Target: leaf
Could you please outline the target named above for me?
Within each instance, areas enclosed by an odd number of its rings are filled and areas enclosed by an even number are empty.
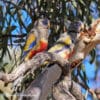
[[[12,72],[10,71],[12,70],[15,63],[14,59],[13,61],[12,59],[8,64],[4,65],[1,69],[2,70],[6,73]]]
[[[86,5],[83,0],[79,0],[80,3],[85,6]]]
[[[82,71],[86,71],[84,64],[81,64],[80,66]]]
[[[87,78],[85,66],[82,64],[81,67],[82,75],[84,79],[85,83],[86,83],[86,82],[88,78]]]
[[[18,39],[14,40],[14,43],[20,43],[25,42],[25,39]]]
[[[16,29],[16,26],[10,26],[8,27],[9,31],[12,31]]]
[[[72,3],[75,8],[77,8],[77,2],[74,0],[72,2]]]
[[[80,70],[78,68],[78,74],[81,79],[84,83],[87,88],[89,88],[88,84],[87,83],[88,78],[87,77],[85,69],[85,67],[84,70]],[[83,67],[85,66],[81,66]],[[82,73],[80,72],[82,71]]]
[[[92,64],[95,60],[96,56],[96,52],[94,48],[90,53],[91,59],[90,60],[90,64]]]

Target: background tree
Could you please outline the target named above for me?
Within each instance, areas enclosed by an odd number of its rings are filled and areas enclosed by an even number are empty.
[[[89,1],[83,0],[38,0],[1,0],[0,3],[0,48],[0,60],[1,70],[9,72],[8,71],[8,67],[10,72],[11,70],[16,63],[17,66],[17,59],[18,61],[20,57],[20,53],[18,57],[15,56],[19,53],[15,51],[19,49],[20,49],[20,52],[22,52],[23,45],[25,42],[26,35],[27,35],[33,26],[34,21],[43,15],[49,18],[51,22],[51,31],[49,39],[49,47],[51,47],[56,41],[61,33],[65,31],[64,27],[67,26],[67,21],[69,20],[73,21],[76,20],[80,20],[84,22],[87,26],[93,21],[91,20],[98,18],[100,15],[99,11],[100,9],[100,2],[97,0],[87,0]],[[92,56],[88,56],[82,65],[79,66],[81,66],[80,69],[75,69],[72,74],[73,74],[73,79],[76,81],[78,81],[78,75],[82,81],[85,85],[85,91],[88,87],[89,89],[89,84],[93,89],[93,85],[92,87],[93,81],[95,81],[97,85],[97,82],[99,81],[100,75],[97,73],[100,73],[99,70],[99,52],[100,48],[98,45],[96,51],[96,59],[94,63],[93,62],[95,57],[95,53],[94,49],[90,54]],[[87,71],[87,63],[92,66],[94,67],[93,72],[96,74],[90,73],[93,75],[91,80],[91,76],[89,77],[87,77],[89,72]],[[99,87],[100,89],[100,84],[98,84],[98,86],[94,86],[94,89],[98,88]],[[91,84],[88,83],[88,81],[92,83]],[[7,61],[4,60],[6,57]],[[86,67],[82,67],[85,65]],[[14,54],[14,56],[11,55]],[[93,63],[92,65],[90,64]],[[12,68],[11,66],[12,64]]]

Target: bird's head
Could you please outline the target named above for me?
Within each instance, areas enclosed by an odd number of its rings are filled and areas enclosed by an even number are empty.
[[[72,32],[78,33],[84,30],[85,27],[83,22],[79,21],[74,21],[73,23],[72,21],[68,28],[68,31],[69,33]]]
[[[49,29],[50,27],[50,22],[48,18],[41,18],[37,20],[34,25],[42,28],[46,28]]]
[[[35,32],[37,37],[39,38],[37,39],[42,41],[43,40],[44,41],[48,41],[48,38],[50,34],[50,22],[48,18],[39,18],[39,19],[35,21],[34,25],[34,29],[37,31]]]
[[[73,41],[74,43],[76,39],[78,35],[78,33],[79,33],[83,31],[84,31],[85,27],[84,23],[83,23],[80,21],[74,21],[76,22],[71,22],[70,26],[69,24],[68,30],[67,28],[68,33],[72,39]]]

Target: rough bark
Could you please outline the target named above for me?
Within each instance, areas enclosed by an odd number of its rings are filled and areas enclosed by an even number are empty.
[[[57,64],[53,64],[55,65],[51,65],[53,66],[46,69],[34,80],[26,90],[25,93],[26,95],[27,96],[22,99],[29,100],[46,100],[48,96],[51,92],[53,84],[60,78],[62,70],[61,69]]]
[[[51,62],[49,63],[54,62],[56,62],[62,66],[63,67],[68,64],[68,61],[67,61],[59,56],[59,55],[54,54],[46,52],[42,53],[38,53],[35,57],[34,55],[33,59],[30,60],[21,64],[13,71],[9,74],[7,74],[0,72],[0,79],[6,82],[12,82],[13,81],[24,74],[29,70],[33,72],[34,74],[34,71],[38,68],[46,61]]]
[[[72,80],[71,79],[70,77],[66,76],[67,77],[63,77],[65,78],[58,84],[54,87],[53,95],[55,99],[56,100],[84,100],[84,98],[81,92],[80,87],[79,85]]]

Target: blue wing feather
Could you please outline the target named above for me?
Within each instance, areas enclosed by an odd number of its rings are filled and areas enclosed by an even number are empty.
[[[27,38],[26,41],[23,51],[23,52],[22,56],[26,56],[30,50],[34,48],[36,44],[36,37],[34,33],[30,33]]]

